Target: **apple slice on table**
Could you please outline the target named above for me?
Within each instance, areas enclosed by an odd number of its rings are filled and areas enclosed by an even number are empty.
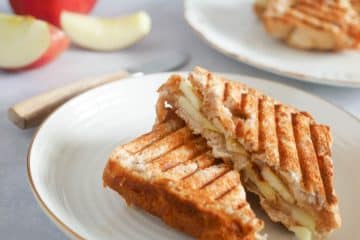
[[[121,49],[129,46],[137,42],[149,33],[151,28],[151,20],[148,14],[142,11],[131,15],[107,19],[106,18],[94,17],[64,11],[61,16],[61,27],[74,43],[84,48],[95,50],[105,51]]]
[[[11,70],[19,70],[30,69],[38,67],[48,63],[55,58],[68,47],[69,41],[63,32],[57,28],[45,22],[29,16],[20,16],[0,14],[0,69]]]
[[[95,4],[97,0],[9,0],[11,6],[14,12],[14,13],[24,15],[31,15],[35,17],[46,21],[56,26],[60,26],[60,16],[62,11],[64,10],[81,13],[87,13],[91,11]]]

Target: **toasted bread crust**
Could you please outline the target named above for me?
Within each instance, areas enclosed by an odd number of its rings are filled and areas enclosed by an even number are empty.
[[[218,212],[207,210],[195,202],[183,197],[175,192],[169,189],[167,183],[151,183],[137,176],[125,169],[116,167],[113,162],[109,162],[104,171],[104,184],[118,192],[126,201],[130,205],[134,205],[143,209],[154,215],[159,217],[167,224],[181,231],[183,231],[199,239],[209,240],[226,239],[237,239],[249,240],[254,239],[254,235],[244,236],[243,231],[240,225],[230,219],[225,215]],[[114,171],[116,171],[116,177],[114,177]]]
[[[192,135],[190,129],[183,127],[183,122],[173,118],[174,114],[169,114],[164,122],[155,125],[152,131],[139,137],[134,140],[115,149],[111,155],[103,173],[103,179],[104,185],[116,191],[126,200],[129,205],[135,205],[161,218],[165,223],[200,239],[230,239],[245,240],[257,239],[258,233],[263,227],[263,222],[256,218],[246,201],[244,188],[241,184],[239,172],[234,170],[228,165],[223,163],[212,156],[204,138]]]

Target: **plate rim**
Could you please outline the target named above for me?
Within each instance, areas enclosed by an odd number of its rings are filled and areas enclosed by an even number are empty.
[[[319,77],[308,74],[282,70],[281,68],[277,68],[266,64],[262,64],[255,61],[251,60],[247,57],[239,54],[236,54],[222,47],[207,37],[205,35],[196,25],[193,20],[191,20],[189,12],[191,11],[189,6],[191,5],[192,0],[184,0],[184,10],[183,15],[186,22],[197,36],[204,42],[209,46],[224,55],[239,62],[243,63],[254,68],[280,76],[286,77],[294,80],[322,85],[349,88],[360,88],[360,82],[355,82],[350,80],[346,80],[340,81],[333,78],[325,77]]]
[[[85,240],[86,238],[72,228],[67,224],[62,221],[48,206],[42,198],[34,183],[32,174],[31,169],[31,155],[34,144],[37,137],[40,132],[51,118],[59,112],[62,108],[67,106],[81,97],[94,91],[114,84],[118,84],[117,79],[113,82],[109,83],[103,85],[87,91],[76,96],[66,102],[55,110],[48,116],[46,118],[37,129],[32,137],[28,150],[27,155],[27,178],[32,192],[37,202],[45,214],[60,230],[69,236],[74,239]],[[311,93],[309,93],[301,89],[281,83],[272,81],[267,79],[254,77],[246,75],[234,73],[216,72],[216,74],[232,77],[244,77],[250,79],[255,79],[263,81],[269,81],[273,84],[293,90],[303,92],[301,93],[307,94],[321,101],[334,107],[356,121],[357,121],[360,126],[360,118],[351,113],[339,106]],[[156,75],[182,74],[187,74],[189,71],[181,71],[177,72],[175,71],[173,72],[162,72],[144,75],[135,78],[141,78]],[[124,81],[128,81],[134,77],[130,76],[119,80]]]
[[[53,115],[57,114],[58,110],[62,108],[66,104],[79,96],[83,95],[85,92],[80,94],[74,97],[56,109],[45,118],[33,135],[30,144],[28,148],[26,159],[27,163],[26,169],[27,173],[27,177],[28,183],[37,203],[45,214],[61,231],[69,236],[74,239],[81,240],[86,240],[86,238],[82,236],[61,220],[48,206],[42,198],[37,189],[35,185],[31,171],[31,155],[35,140],[36,140],[38,135],[44,126],[47,122]]]

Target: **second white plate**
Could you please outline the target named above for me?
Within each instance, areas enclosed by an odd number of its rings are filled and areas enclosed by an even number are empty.
[[[39,203],[54,222],[72,237],[80,239],[116,239],[120,240],[133,239],[139,240],[188,239],[187,236],[168,227],[158,219],[138,209],[129,208],[116,192],[102,187],[102,173],[110,153],[117,145],[125,143],[151,129],[155,116],[156,89],[168,78],[169,73],[162,73],[123,80],[92,90],[68,102],[50,116],[40,128],[30,148],[28,159],[28,172],[30,184]],[[311,112],[321,122],[332,126],[334,138],[335,184],[340,200],[340,209],[344,220],[342,228],[334,233],[330,239],[359,239],[358,224],[360,213],[356,208],[360,200],[360,175],[358,175],[360,150],[358,145],[360,141],[360,122],[343,111],[319,98],[298,90],[268,81],[236,75],[225,75],[231,79],[241,81],[266,92],[280,100]],[[269,233],[269,240],[280,240],[291,239],[291,234],[278,224],[271,223],[258,207],[258,216],[266,220],[265,232]]]
[[[301,80],[322,84],[351,87],[360,87],[360,71],[359,67],[360,57],[360,51],[348,51],[339,53],[327,52],[315,52],[303,51],[291,48],[280,42],[268,36],[265,32],[261,23],[255,15],[252,8],[254,0],[224,0],[220,1],[216,0],[185,0],[185,17],[190,26],[207,42],[214,48],[223,53],[235,59],[261,69],[285,76]]]

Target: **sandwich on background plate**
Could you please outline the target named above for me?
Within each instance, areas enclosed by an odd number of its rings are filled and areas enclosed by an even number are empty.
[[[333,165],[331,155],[332,138],[329,127],[317,123],[309,113],[303,112],[275,100],[252,88],[238,82],[233,82],[196,66],[186,79],[179,75],[172,75],[169,80],[159,88],[159,97],[157,105],[158,122],[163,122],[170,112],[175,111],[195,134],[200,134],[206,139],[214,157],[223,159],[227,163],[232,163],[235,169],[240,171],[245,188],[259,196],[261,206],[273,221],[280,222],[297,235],[301,239],[323,239],[341,225],[341,221],[338,208],[338,202],[333,183]]]
[[[328,50],[337,51],[345,49],[355,49],[359,48],[360,38],[360,20],[359,13],[356,11],[360,9],[360,1],[356,0],[263,0],[256,0],[254,6],[254,11],[262,22],[266,31],[270,36],[283,41],[291,47],[308,50]]]

